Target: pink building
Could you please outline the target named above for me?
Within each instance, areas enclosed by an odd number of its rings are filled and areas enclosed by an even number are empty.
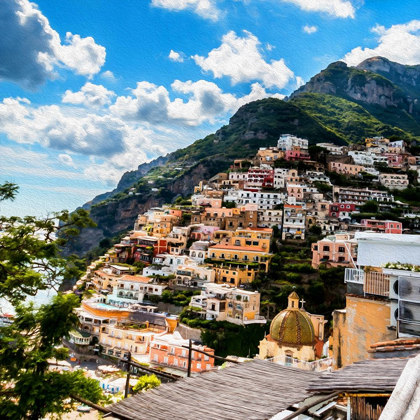
[[[293,149],[291,150],[287,150],[285,154],[285,160],[289,161],[306,160],[310,160],[310,156],[307,150],[302,149],[299,147],[293,147]]]
[[[387,157],[388,161],[388,166],[391,167],[402,167],[403,163],[403,155],[401,154],[387,153],[383,154]]]
[[[386,220],[366,219],[362,219],[360,224],[368,230],[371,230],[376,232],[394,234],[402,234],[403,226],[402,228],[402,223],[395,221]]]
[[[288,197],[294,197],[298,200],[299,200],[303,199],[304,193],[304,186],[295,184],[289,184],[288,183],[287,188]]]
[[[353,267],[357,259],[357,241],[354,239],[352,234],[346,233],[339,233],[339,234],[328,236],[320,240],[316,243],[313,243],[311,248],[312,252],[312,266],[317,269],[321,264],[325,264],[328,267],[335,267],[339,266],[348,267]]]
[[[198,225],[200,226],[193,227],[191,232],[190,234],[190,238],[194,240],[209,241],[213,239],[213,233],[216,231],[220,230],[219,226],[214,226]]]

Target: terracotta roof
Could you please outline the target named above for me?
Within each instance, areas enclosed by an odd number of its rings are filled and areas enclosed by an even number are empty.
[[[119,280],[127,281],[144,283],[148,283],[152,280],[151,278],[137,275],[123,275]]]
[[[369,351],[370,353],[383,352],[410,351],[420,351],[420,338],[414,338],[412,339],[398,339],[390,341],[380,342],[371,345]]]

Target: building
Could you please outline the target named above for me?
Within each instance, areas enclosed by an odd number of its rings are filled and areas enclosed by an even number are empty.
[[[274,186],[274,171],[271,167],[266,165],[267,166],[255,167],[249,168],[248,173],[248,178],[246,184],[246,188],[250,189],[273,188]]]
[[[286,151],[291,151],[294,147],[298,147],[302,149],[308,149],[308,140],[299,138],[293,135],[289,134],[284,134],[282,135],[281,135],[278,141],[277,147],[279,150]]]
[[[211,261],[212,264],[220,262],[226,262],[241,263],[245,266],[254,263],[255,267],[257,264],[267,272],[268,270],[268,266],[272,256],[267,248],[267,251],[258,246],[247,245],[243,246],[229,245],[214,245],[209,247],[208,252],[208,257]]]
[[[390,189],[397,189],[399,190],[407,188],[409,184],[408,175],[406,174],[389,174],[381,173],[379,176],[379,180],[380,184]]]
[[[207,320],[226,321],[241,325],[256,324],[254,323],[265,324],[266,322],[265,318],[259,315],[260,307],[260,293],[256,292],[247,291],[224,284],[208,284],[204,286],[200,295],[191,297],[191,307],[197,307],[201,308],[203,314]]]
[[[247,204],[257,204],[259,210],[264,210],[273,209],[280,204],[282,204],[287,198],[287,194],[280,192],[258,192],[239,190],[235,190],[229,192],[225,197],[225,202],[236,202],[238,206],[243,206]]]
[[[338,146],[332,143],[317,143],[317,146],[325,148],[330,154],[335,155],[342,155],[344,152],[344,147],[342,146]]]
[[[348,152],[348,156],[350,156],[353,160],[356,165],[371,166],[380,165],[384,166],[388,166],[388,158],[382,154],[378,154],[368,151],[360,151],[354,150]]]
[[[302,148],[298,146],[293,146],[291,150],[287,150],[285,154],[285,160],[288,161],[296,161],[300,160],[304,161],[308,161],[310,160],[310,156],[307,150]]]
[[[347,286],[346,305],[345,309],[333,311],[333,355],[336,362],[336,367],[342,367],[354,362],[368,358],[371,344],[392,340],[397,338],[420,337],[420,235],[399,235],[363,232],[356,232],[355,237],[357,241],[357,268],[346,268],[345,275],[345,282]]]
[[[352,176],[355,176],[365,171],[365,167],[361,165],[349,164],[341,162],[331,161],[328,164],[328,170],[331,172],[335,172],[341,174]]]
[[[302,206],[298,205],[284,205],[284,214],[282,239],[297,239],[301,240],[305,239],[306,225],[306,214]]]
[[[110,356],[125,357],[130,351],[134,358],[138,355],[144,355],[149,353],[151,343],[154,337],[165,334],[165,330],[161,330],[153,328],[138,328],[138,326],[132,325],[111,324],[103,327],[100,334],[99,343],[103,348],[102,353]]]
[[[113,305],[123,307],[127,307],[135,303],[142,303],[145,297],[152,295],[162,295],[163,290],[167,288],[167,283],[160,283],[155,279],[138,275],[123,275],[114,282],[112,293],[107,296],[107,303]]]
[[[400,222],[389,220],[366,219],[362,219],[360,225],[356,227],[358,228],[362,227],[364,230],[368,230],[381,233],[398,234],[402,234],[403,228],[402,223]]]
[[[350,220],[351,218],[351,214],[354,213],[358,213],[360,208],[360,206],[353,203],[348,203],[342,202],[344,203],[332,203],[329,207],[329,217],[338,218],[336,219],[343,220]]]
[[[263,147],[258,150],[255,160],[255,162],[259,165],[273,165],[273,163],[277,160],[284,158],[284,151],[282,151],[275,147]]]
[[[288,298],[288,307],[277,315],[270,324],[270,334],[263,339],[260,343],[259,350],[259,359],[284,357],[284,358],[297,359],[304,361],[311,361],[321,357],[324,338],[324,325],[325,323],[323,315],[313,315],[308,313],[303,307],[304,300],[300,301],[302,305],[299,308],[299,297],[296,292],[292,292]]]
[[[358,205],[364,205],[367,201],[388,202],[394,202],[394,196],[385,191],[376,190],[372,190],[368,188],[355,188],[334,186],[333,191],[334,197],[337,198],[339,203],[352,203]]]
[[[347,233],[336,233],[338,234],[328,236],[311,245],[312,254],[312,267],[318,269],[321,264],[325,265],[328,267],[335,267],[340,266],[355,267],[357,260],[357,242],[354,238],[354,235]]]
[[[258,227],[266,228],[267,227],[272,228],[275,226],[280,227],[282,222],[282,215],[283,211],[281,210],[263,210],[258,212]]]
[[[179,333],[175,331],[173,334],[167,334],[153,337],[150,347],[150,362],[152,365],[156,365],[164,367],[169,367],[186,371],[188,368],[188,351],[189,340],[183,339]],[[201,350],[214,356],[214,350],[206,346],[194,343],[192,344],[191,371],[193,373],[199,373],[212,370],[214,367],[214,359],[210,356],[199,353],[193,350]]]

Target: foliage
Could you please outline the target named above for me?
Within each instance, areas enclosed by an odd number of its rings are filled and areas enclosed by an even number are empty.
[[[309,229],[309,233],[310,232],[313,234],[318,236],[322,234],[322,228],[320,226],[316,225],[312,225]]]
[[[141,376],[136,384],[133,388],[133,390],[132,390],[134,394],[158,387],[161,383],[161,382],[155,374],[151,374],[153,375],[147,375]]]
[[[51,359],[61,360],[67,357],[68,353],[65,349],[57,348],[63,337],[67,337],[79,320],[73,311],[80,304],[78,296],[58,294],[49,304],[36,308],[33,303],[26,305],[22,303],[27,295],[34,295],[39,291],[58,286],[62,278],[78,278],[83,264],[73,256],[68,259],[62,258],[60,251],[76,236],[81,228],[94,225],[84,209],[71,214],[65,211],[44,219],[38,219],[34,217],[0,217],[4,233],[0,239],[0,297],[5,298],[14,306],[16,313],[13,324],[3,328],[0,340],[0,417],[15,419],[37,419],[52,415],[58,415],[72,409],[72,404],[64,404],[63,401],[75,395],[99,403],[103,398],[98,382],[84,377],[83,372],[58,372],[49,370]],[[13,199],[17,190],[13,184],[7,183],[0,186],[0,199]]]
[[[361,206],[360,211],[366,213],[377,213],[379,209],[379,206],[377,202],[375,201],[368,201],[363,205]]]

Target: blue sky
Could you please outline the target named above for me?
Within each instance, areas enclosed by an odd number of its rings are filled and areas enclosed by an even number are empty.
[[[352,66],[371,56],[380,55],[405,64],[420,64],[420,3],[406,0],[69,0],[38,0],[35,4],[24,0],[10,0],[0,8],[0,172],[0,181],[10,180],[21,185],[20,195],[13,204],[0,203],[0,214],[41,214],[66,208],[73,209],[99,193],[112,189],[125,171],[134,169],[141,163],[191,143],[223,125],[240,106],[250,101],[270,96],[281,98],[332,62],[342,59]]]

